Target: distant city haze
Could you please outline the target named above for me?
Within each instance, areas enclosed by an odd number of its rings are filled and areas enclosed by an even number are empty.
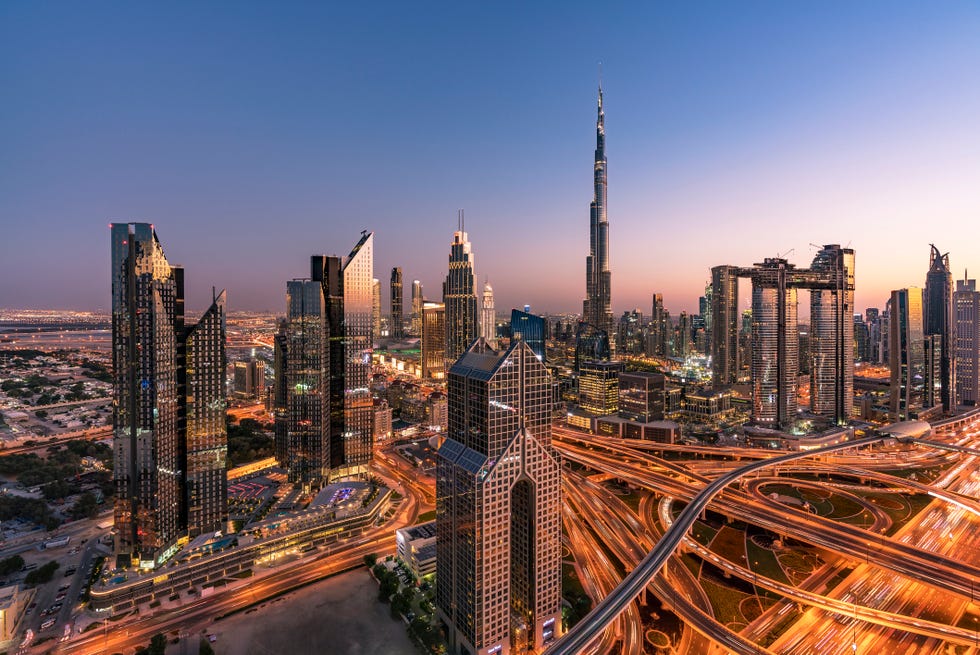
[[[213,287],[228,289],[228,310],[285,310],[285,280],[307,275],[311,253],[346,254],[364,228],[375,232],[375,277],[382,281],[386,313],[390,268],[402,266],[406,288],[421,279],[427,298],[440,299],[458,208],[464,208],[479,284],[490,278],[499,314],[529,303],[535,312],[581,312],[589,242],[598,62],[602,62],[608,178],[608,212],[613,316],[636,307],[649,314],[651,293],[660,292],[670,313],[694,312],[713,264],[748,265],[779,254],[804,268],[822,244],[839,243],[856,251],[856,311],[883,306],[891,289],[924,285],[931,242],[949,256],[954,279],[980,271],[980,84],[980,4],[782,3],[604,8],[584,3],[552,8],[404,4],[281,6],[242,3],[233,7],[6,2],[0,17],[0,307],[109,309],[109,222],[154,222],[169,261],[188,268],[188,308],[205,309]]]

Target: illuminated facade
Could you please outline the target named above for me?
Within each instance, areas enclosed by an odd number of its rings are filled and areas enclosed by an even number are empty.
[[[394,267],[391,271],[390,286],[390,297],[391,311],[389,323],[390,336],[394,338],[402,338],[404,329],[403,295],[402,269],[398,267]]]
[[[221,292],[196,324],[187,330],[185,342],[186,422],[186,476],[187,524],[190,537],[226,530],[228,519],[227,496],[227,436],[225,390],[225,344],[226,338],[225,293]],[[253,367],[263,375],[265,368]]]
[[[279,463],[286,468],[289,482],[307,490],[315,489],[322,485],[329,471],[329,450],[326,421],[329,412],[328,397],[325,392],[328,356],[326,340],[323,289],[319,281],[307,279],[287,281],[287,316],[282,336],[283,344],[277,351],[277,370],[284,384],[285,398],[284,411],[276,415],[276,434],[282,440],[283,460]]]
[[[372,279],[372,343],[381,337],[381,284],[379,279]]]
[[[184,317],[183,268],[170,266],[152,224],[111,224],[113,383],[113,473],[116,489],[114,520],[116,531],[115,550],[119,564],[136,563],[149,569],[163,563],[175,550],[179,538],[223,525],[227,515],[224,486],[213,473],[220,466],[223,474],[227,440],[224,422],[225,397],[224,380],[225,365],[224,294],[218,295],[199,323],[187,330]]]
[[[955,355],[957,371],[956,388],[958,403],[973,406],[977,405],[980,398],[980,292],[977,291],[976,280],[967,278],[964,273],[964,280],[958,280],[953,297],[955,316]]]
[[[444,379],[445,374],[446,313],[444,304],[423,301],[421,313],[421,363],[422,377],[426,379]]]
[[[819,275],[821,284],[810,290],[810,373],[811,411],[815,414],[834,418],[837,423],[847,422],[851,418],[853,402],[854,354],[854,295],[855,259],[853,250],[835,244],[824,246],[816,255],[809,269]]]
[[[422,306],[424,302],[423,289],[422,283],[418,280],[414,280],[412,286],[412,295],[411,299],[412,303],[411,324],[411,335],[417,337],[421,335]]]
[[[752,307],[748,317],[751,332],[750,351],[752,394],[752,421],[764,426],[783,429],[791,427],[797,415],[798,378],[802,368],[811,374],[811,411],[840,423],[850,420],[853,400],[854,348],[853,306],[854,284],[854,251],[831,243],[819,250],[809,269],[799,269],[782,258],[768,258],[750,268],[720,266],[712,268],[712,351],[713,381],[717,384],[731,384],[736,378],[742,356],[737,346],[737,278],[748,277],[752,282]],[[811,298],[811,328],[805,331],[806,352],[801,355],[801,332],[798,325],[797,289],[809,289]]]
[[[328,372],[329,425],[328,429],[330,478],[341,478],[365,473],[373,454],[373,400],[369,387],[373,349],[372,333],[373,234],[365,230],[347,257],[317,256],[312,257],[312,278],[322,284],[325,312]]]
[[[443,285],[443,300],[445,307],[445,366],[447,370],[479,335],[478,326],[479,315],[477,302],[476,281],[472,248],[465,231],[461,213],[459,229],[454,234],[449,261],[448,273]]]
[[[737,384],[740,367],[738,294],[738,279],[739,271],[738,267],[722,265],[711,268],[712,335],[711,340],[712,372],[712,384],[717,385]]]
[[[609,265],[609,227],[606,208],[607,184],[607,163],[605,149],[603,98],[602,90],[600,85],[598,96],[598,111],[596,127],[596,147],[594,155],[594,197],[590,207],[590,250],[586,264],[586,297],[583,303],[583,321],[604,332],[611,337],[614,328],[611,306],[611,273]]]
[[[603,416],[617,412],[619,407],[619,375],[624,369],[624,363],[616,361],[586,361],[581,364],[579,379],[579,404],[584,411],[594,416]]]
[[[437,470],[437,565],[436,608],[447,627],[451,654],[507,655],[532,649],[538,653],[561,633],[561,466],[551,444],[552,383],[548,372],[524,341],[517,340],[504,352],[493,351],[482,339],[475,342],[448,371],[449,427],[446,440],[440,448]]]
[[[922,306],[922,290],[915,287],[892,291],[889,310],[889,363],[891,371],[890,388],[890,411],[892,420],[901,421],[916,417],[918,411],[922,409],[925,374],[925,355]]]
[[[948,253],[942,255],[935,245],[930,245],[930,266],[926,278],[923,296],[923,331],[926,336],[936,336],[935,344],[930,347],[931,359],[935,362],[936,366],[927,366],[927,379],[924,386],[924,407],[930,407],[940,404],[945,412],[954,408],[956,403],[955,385],[956,381],[956,371],[953,338],[954,319],[952,298],[953,288]]]
[[[752,386],[752,420],[768,427],[788,427],[796,419],[799,366],[799,349],[797,311],[797,289],[787,285],[787,273],[794,268],[785,259],[767,258],[762,264],[756,266],[752,280],[752,357],[751,364]]]
[[[480,325],[480,335],[488,344],[492,348],[496,348],[496,317],[493,290],[488,280],[483,289]]]

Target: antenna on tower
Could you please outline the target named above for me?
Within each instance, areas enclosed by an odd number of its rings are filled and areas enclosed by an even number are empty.
[[[458,228],[460,232],[465,231],[465,225],[464,210],[459,208],[458,213]]]

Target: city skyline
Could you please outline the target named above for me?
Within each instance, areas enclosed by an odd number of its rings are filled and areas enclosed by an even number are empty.
[[[966,5],[924,9],[871,3],[860,7],[767,8],[753,13],[724,7],[592,13],[572,8],[561,17],[524,8],[517,21],[481,8],[446,8],[431,32],[432,14],[307,8],[269,17],[257,6],[227,17],[215,9],[168,15],[149,8],[127,8],[110,21],[106,9],[5,7],[0,52],[11,103],[0,109],[0,134],[8,145],[0,159],[0,209],[9,248],[0,280],[0,306],[108,310],[103,257],[104,225],[113,221],[152,221],[166,236],[173,259],[202,272],[187,292],[189,308],[207,307],[207,279],[229,289],[229,309],[280,311],[281,280],[296,276],[306,248],[341,253],[351,231],[375,230],[379,272],[396,265],[434,290],[444,275],[440,245],[452,231],[454,211],[463,206],[501,310],[530,303],[534,312],[576,312],[582,301],[581,257],[588,252],[589,154],[593,138],[597,62],[603,61],[604,100],[613,167],[611,254],[616,281],[612,312],[648,307],[655,291],[672,313],[693,312],[711,266],[784,254],[795,264],[810,261],[809,243],[841,243],[862,253],[856,282],[856,308],[883,307],[891,290],[922,283],[918,274],[930,236],[912,241],[915,223],[944,221],[950,234],[968,230],[980,206],[971,189],[980,169],[980,136],[971,128],[980,100],[972,75],[980,63],[980,10]],[[964,243],[949,248],[953,276],[980,265],[980,245]],[[423,65],[391,64],[401,48]],[[596,30],[616,36],[582,49]],[[453,29],[476,24],[490,28],[478,36]],[[266,35],[265,21],[294,40]],[[517,226],[527,237],[514,244],[506,236]],[[555,21],[555,30],[530,31],[543,20]],[[536,257],[541,242],[560,255]],[[347,22],[350,35],[334,28],[329,18]],[[209,254],[219,241],[228,245],[217,257]],[[512,160],[515,142],[520,143],[520,166]],[[208,38],[220,20],[219,41]]]

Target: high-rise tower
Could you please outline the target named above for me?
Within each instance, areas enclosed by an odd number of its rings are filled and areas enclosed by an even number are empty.
[[[594,197],[590,207],[590,251],[586,265],[586,298],[583,303],[583,321],[611,336],[613,331],[613,317],[611,309],[611,274],[609,266],[609,229],[606,204],[607,192],[607,163],[605,149],[603,98],[602,88],[600,84],[598,95],[598,112],[596,128],[597,140],[594,159]]]
[[[930,358],[935,361],[936,367],[927,366],[926,370],[927,378],[924,390],[924,406],[929,407],[941,404],[945,412],[955,407],[955,361],[953,347],[953,315],[952,300],[953,288],[948,254],[942,254],[935,246],[931,245],[929,270],[926,279],[923,297],[923,329],[926,336],[934,335],[939,338],[928,340],[930,344],[935,344],[934,352]],[[938,371],[938,378],[932,371]]]
[[[447,370],[478,336],[478,322],[479,318],[476,285],[476,277],[474,271],[474,257],[463,220],[463,214],[461,209],[458,228],[454,235],[449,258],[448,273],[443,285],[443,300],[445,307],[446,337],[445,348],[446,366]]]
[[[496,317],[493,290],[488,280],[483,289],[480,326],[480,336],[483,337],[491,348],[496,348]]]
[[[424,302],[423,287],[422,283],[418,280],[414,280],[412,286],[412,291],[411,300],[412,304],[411,319],[411,334],[416,337],[421,336],[422,324],[422,310]]]
[[[372,279],[372,342],[380,338],[381,334],[381,284],[379,279]]]
[[[183,371],[185,386],[185,420],[184,429],[186,449],[185,475],[187,507],[187,527],[189,536],[224,531],[228,521],[227,492],[227,428],[226,424],[225,353],[226,330],[225,309],[225,291],[214,296],[211,305],[196,324],[185,331],[185,367]]]
[[[330,469],[327,419],[329,412],[329,399],[326,393],[328,358],[323,289],[320,281],[308,279],[296,279],[287,282],[287,315],[277,338],[277,387],[281,378],[283,391],[285,396],[281,411],[277,411],[276,420],[277,449],[281,459],[280,464],[287,469],[288,481],[307,491],[321,486]]]
[[[738,281],[739,269],[733,266],[724,265],[711,268],[712,337],[710,341],[712,360],[712,384],[717,385],[725,385],[737,383],[740,367],[738,293]]]
[[[787,283],[795,266],[780,258],[766,258],[763,263],[755,266],[752,277],[752,352],[751,356],[753,420],[768,427],[788,428],[796,420],[799,367],[799,346],[797,316],[797,289]]]
[[[537,653],[561,634],[561,466],[551,444],[551,379],[546,369],[524,341],[518,339],[504,352],[494,352],[482,339],[475,341],[450,369],[448,383],[449,429],[437,463],[437,570],[436,605],[441,619],[447,624],[451,654],[504,655],[533,649]]]
[[[846,423],[851,417],[853,402],[854,354],[854,322],[855,256],[853,250],[833,244],[823,246],[814,259],[809,270],[821,273],[819,286],[815,283],[810,293],[811,307],[810,348],[811,410],[814,414],[831,417],[838,423]]]
[[[914,418],[923,406],[925,371],[925,347],[924,343],[922,290],[918,288],[909,288],[892,291],[889,309],[889,362],[891,371],[890,398],[891,419],[898,421],[902,421]]]
[[[955,355],[957,371],[956,389],[958,403],[966,405],[975,406],[980,403],[980,292],[977,291],[976,280],[968,278],[964,271],[964,280],[957,280],[957,287],[953,297],[955,316]]]
[[[403,335],[404,318],[403,311],[403,294],[402,271],[401,267],[395,267],[391,269],[390,288],[390,298],[391,310],[389,330],[390,336],[394,338],[401,338]]]
[[[223,479],[227,447],[224,385],[225,347],[224,293],[217,295],[199,323],[189,328],[185,327],[183,269],[169,264],[152,224],[111,224],[112,333],[113,351],[113,473],[116,489],[114,512],[117,560],[123,565],[138,562],[140,566],[152,568],[164,562],[175,550],[180,537],[213,529],[227,522],[226,494]]]
[[[325,318],[328,349],[328,374],[330,469],[330,477],[343,477],[363,473],[373,454],[373,400],[369,389],[372,349],[372,330],[373,232],[364,231],[348,256],[313,256],[311,278],[321,283],[325,305]],[[392,315],[396,318],[401,316],[400,309]]]

